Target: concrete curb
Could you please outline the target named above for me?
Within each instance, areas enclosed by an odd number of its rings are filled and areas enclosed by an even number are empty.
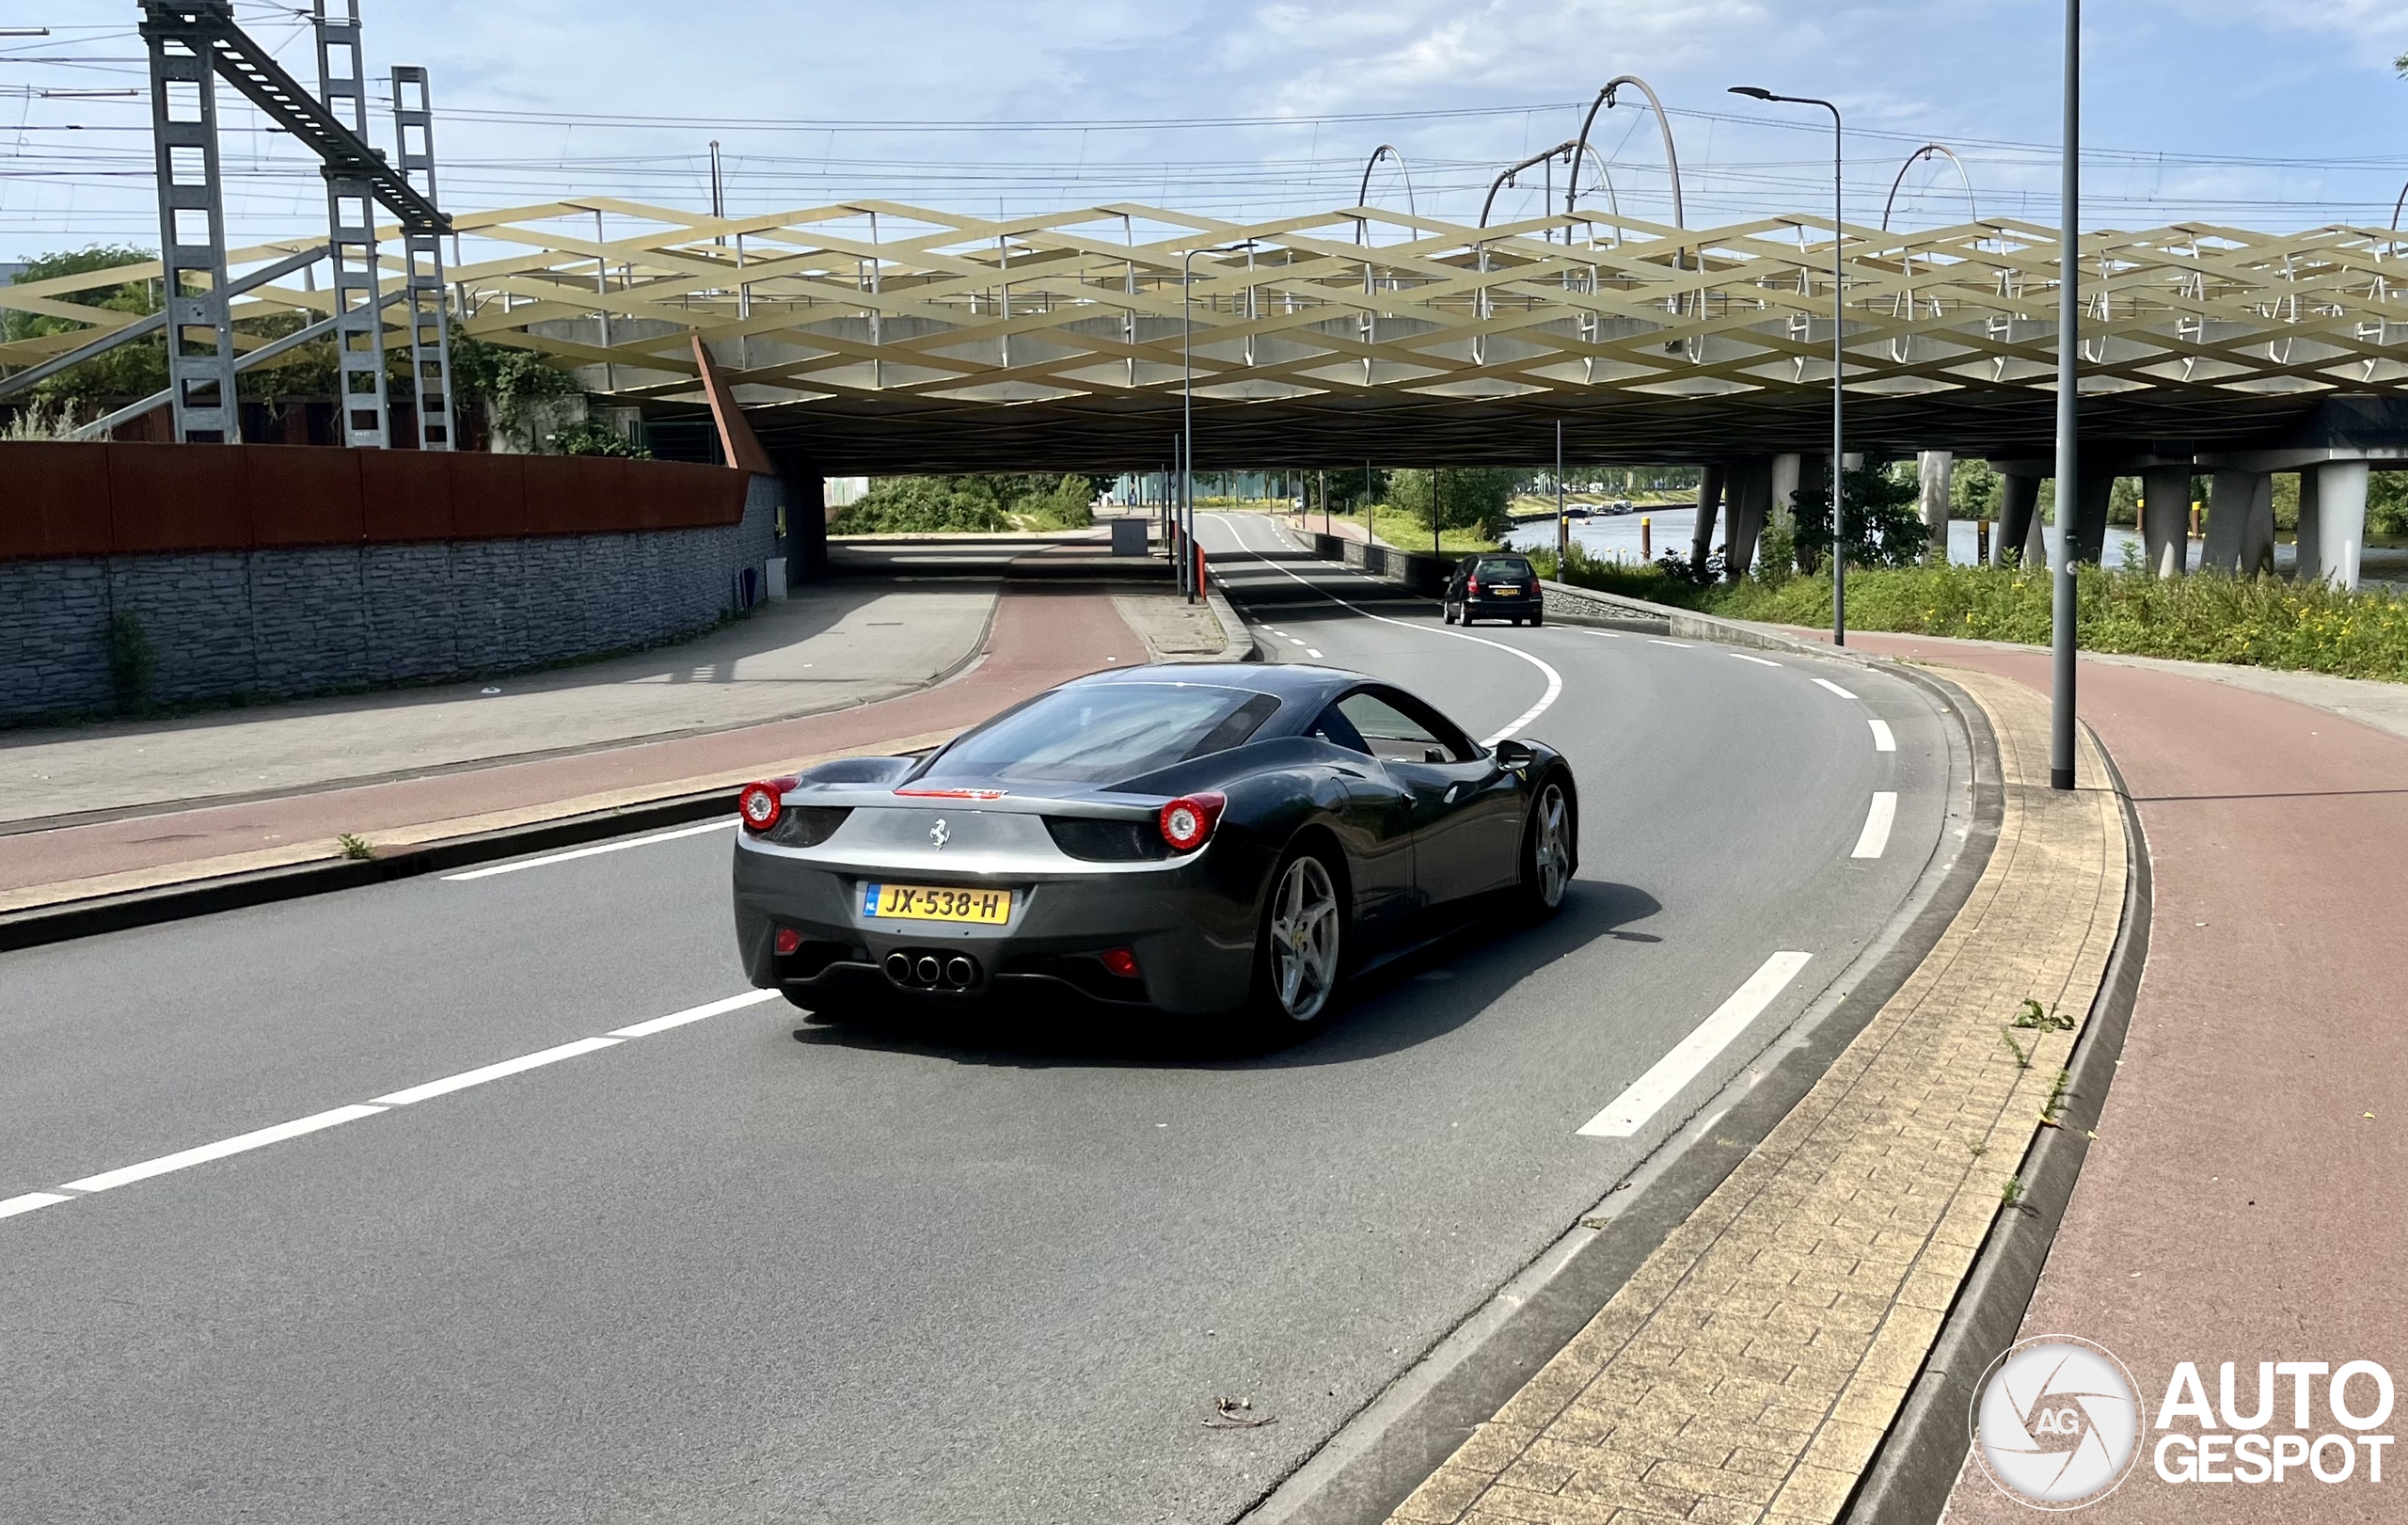
[[[334,860],[226,876],[0,915],[0,952],[393,881],[653,829],[670,827],[733,812],[734,794],[718,789],[412,847],[364,860]]]
[[[2125,782],[2094,731],[2091,737],[2114,784],[2125,823],[2128,870],[2122,922],[2100,986],[2068,1065],[2072,1079],[2061,1127],[2041,1129],[2025,1153],[2019,1174],[2027,1184],[2023,1205],[1996,1218],[1958,1292],[1934,1345],[1841,1517],[1850,1525],[1928,1525],[1941,1517],[1969,1454],[1975,1385],[1993,1360],[2014,1342],[2036,1288],[2109,1091],[2147,960],[2152,919],[2152,879],[2145,833]]]
[[[1985,710],[1967,694],[1931,675],[1898,669],[1896,675],[1939,698],[1957,723],[1970,802],[1966,837],[1953,857],[1939,850],[1891,924],[1766,1052],[1761,1080],[1736,1079],[1577,1222],[1481,1305],[1239,1518],[1239,1525],[1378,1525],[1565,1345],[1813,1088],[1861,1030],[1922,964],[1962,908],[1988,866],[2004,813],[2002,770]]]
[[[1206,593],[1207,599],[1224,632],[1226,644],[1222,654],[1209,660],[1223,662],[1253,661],[1260,659],[1252,633],[1221,591],[1208,586]]]

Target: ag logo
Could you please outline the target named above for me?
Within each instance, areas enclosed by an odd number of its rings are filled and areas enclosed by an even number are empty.
[[[1976,1391],[1972,1418],[1973,1449],[1993,1484],[2017,1501],[2043,1510],[2070,1510],[2099,1501],[2120,1484],[2135,1461],[2144,1418],[2130,1372],[2105,1348],[2074,1337],[2048,1336],[2020,1342],[1992,1364]]]

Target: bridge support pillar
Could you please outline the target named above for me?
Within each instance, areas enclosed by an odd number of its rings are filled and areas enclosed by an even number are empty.
[[[2366,461],[2330,462],[2303,469],[2303,527],[2309,508],[2309,484],[2313,480],[2316,532],[2314,548],[2316,574],[2337,588],[2354,592],[2358,588],[2364,540],[2369,466]],[[2303,553],[2308,548],[2303,538]]]
[[[2083,473],[2070,524],[2069,557],[2076,564],[2101,563],[2110,505],[2115,475],[2110,470],[2102,469]],[[2058,512],[2061,516],[2067,511],[2061,490]]]
[[[1716,525],[1727,483],[1727,468],[1719,463],[1705,465],[1702,470],[1692,539],[1692,566],[1702,569],[1712,553]]]
[[[2219,469],[2212,473],[2202,566],[2239,575],[2254,575],[2263,566],[2271,566],[2273,550],[2272,476],[2270,472]]]
[[[2298,472],[2298,511],[2294,581],[2321,578],[2320,476],[2317,469],[2308,466]]]
[[[1780,519],[1787,523],[1794,533],[1797,493],[1802,480],[1804,457],[1797,453],[1782,453],[1771,460],[1767,519],[1758,523],[1758,536],[1770,519]]]
[[[1953,469],[1953,453],[1942,451],[1925,451],[1918,453],[1918,474],[1922,517],[1928,533],[1925,560],[1927,564],[1947,564]]]
[[[2191,469],[2188,464],[2151,465],[2143,473],[2142,533],[2145,562],[2152,573],[2162,579],[2182,576],[2188,569],[2188,509],[2191,488]]]
[[[1758,541],[1772,503],[1773,459],[1758,456],[1733,463],[1729,469],[1725,580],[1736,582],[1753,565]]]
[[[2045,550],[2039,548],[2043,523],[2036,510],[2041,476],[2014,471],[2002,471],[1998,530],[1993,541],[1993,559],[1997,565],[2046,565]]]

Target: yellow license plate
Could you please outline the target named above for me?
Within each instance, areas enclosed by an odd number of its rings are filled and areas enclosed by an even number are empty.
[[[1000,925],[1008,922],[1014,893],[1007,889],[943,887],[870,882],[863,885],[863,913],[867,917]]]

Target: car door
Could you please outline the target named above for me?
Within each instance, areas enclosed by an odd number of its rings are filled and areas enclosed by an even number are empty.
[[[1518,870],[1519,782],[1442,716],[1401,691],[1370,685],[1341,697],[1333,707],[1362,737],[1386,774],[1410,803],[1415,902],[1426,910],[1509,883]]]
[[[1418,907],[1414,868],[1414,802],[1410,794],[1390,777],[1355,727],[1332,705],[1318,718],[1307,733],[1353,755],[1333,769],[1347,790],[1348,850],[1353,872],[1356,939],[1368,952],[1406,936]]]

